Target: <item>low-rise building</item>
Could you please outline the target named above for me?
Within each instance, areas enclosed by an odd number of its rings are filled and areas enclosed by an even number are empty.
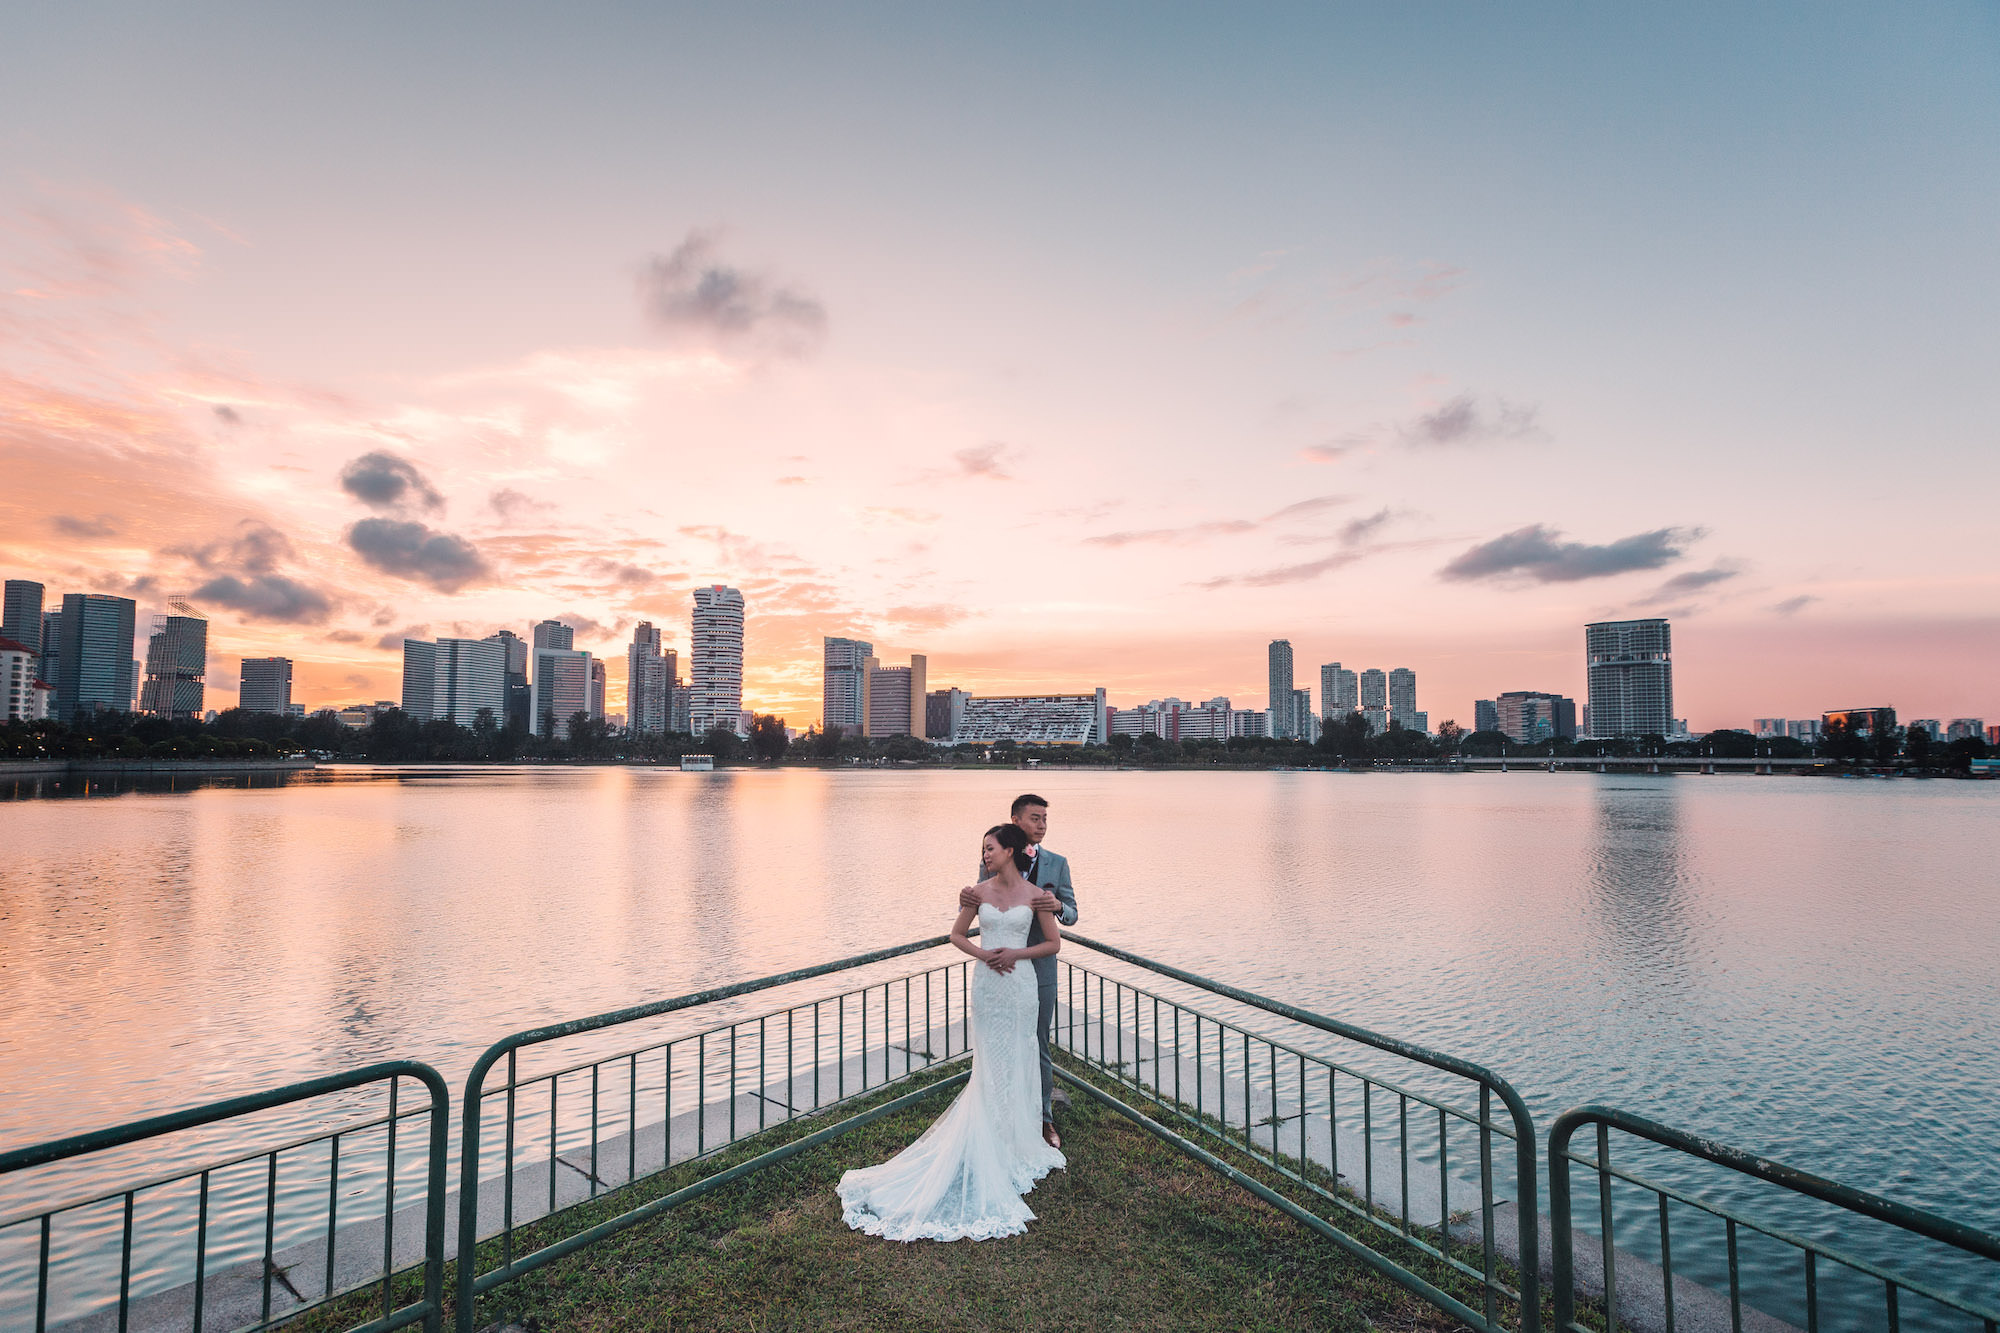
[[[972,697],[967,701],[959,743],[994,744],[1006,739],[1021,745],[1083,745],[1107,740],[1105,691],[1101,688],[1090,694],[1060,694]]]
[[[1269,738],[1270,734],[1269,713],[1261,710],[1231,710],[1229,720],[1231,738],[1244,737]]]
[[[38,721],[48,716],[54,688],[38,677],[39,653],[18,640],[0,637],[0,721]]]

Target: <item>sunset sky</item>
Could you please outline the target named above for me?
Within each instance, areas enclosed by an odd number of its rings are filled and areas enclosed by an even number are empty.
[[[0,59],[0,576],[136,597],[142,619],[183,595],[211,616],[210,706],[233,703],[240,655],[291,655],[309,706],[398,697],[401,640],[567,620],[611,666],[614,711],[633,623],[653,619],[684,653],[692,587],[731,582],[748,602],[746,706],[817,721],[821,635],[870,637],[885,660],[927,652],[931,683],[988,692],[1107,687],[1115,704],[1170,694],[1263,707],[1265,642],[1287,636],[1318,702],[1318,663],[1414,668],[1433,725],[1509,688],[1582,692],[1582,623],[1645,614],[1674,620],[1678,710],[1698,730],[1882,702],[1914,717],[2000,716],[2000,232],[2000,7],[1793,5],[988,6],[44,5],[16,8]]]

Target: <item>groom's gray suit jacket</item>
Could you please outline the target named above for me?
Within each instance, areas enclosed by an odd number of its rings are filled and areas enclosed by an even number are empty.
[[[1060,909],[1056,915],[1060,925],[1066,927],[1075,924],[1078,918],[1078,910],[1067,859],[1044,848],[1039,848],[1032,868],[1026,877],[1035,886],[1049,890],[1059,901]],[[1057,983],[1057,964],[1054,955],[1033,959],[1039,988],[1053,990]],[[1037,913],[1026,943],[1031,947],[1045,940]],[[992,876],[982,868],[979,876],[980,882]]]

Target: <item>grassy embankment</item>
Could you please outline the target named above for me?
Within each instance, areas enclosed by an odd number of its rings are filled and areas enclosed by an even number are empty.
[[[1346,1255],[1326,1239],[1082,1094],[1063,1120],[1069,1169],[1046,1177],[1029,1197],[1038,1219],[1024,1236],[986,1242],[898,1244],[864,1236],[844,1226],[833,1188],[843,1170],[883,1160],[916,1137],[952,1095],[943,1093],[648,1221],[516,1281],[480,1302],[478,1326],[515,1324],[552,1333],[663,1333],[667,1330],[1292,1330],[1453,1330],[1462,1325]],[[516,1253],[582,1229],[815,1128],[809,1120],[711,1159],[685,1165],[516,1234]],[[379,1312],[379,1289],[309,1314],[289,1328],[315,1333],[349,1328]],[[1413,1250],[1402,1261],[1477,1306],[1470,1284]],[[1299,1193],[1243,1155],[1224,1152],[1233,1165],[1294,1197]],[[498,1261],[492,1245],[481,1246],[482,1269]]]

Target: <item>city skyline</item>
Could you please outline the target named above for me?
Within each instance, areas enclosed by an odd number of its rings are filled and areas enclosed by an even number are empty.
[[[398,677],[404,699],[414,689],[427,699],[438,689],[448,701],[455,693],[455,654],[476,644],[499,645],[499,707],[494,710],[496,721],[504,723],[517,703],[531,730],[540,711],[530,697],[528,669],[545,649],[557,650],[557,656],[578,661],[585,672],[573,691],[583,700],[582,708],[600,719],[615,716],[648,731],[660,729],[647,706],[634,713],[629,685],[633,664],[638,661],[648,669],[648,689],[664,691],[657,706],[664,716],[679,719],[684,711],[692,724],[693,678],[678,686],[677,664],[682,658],[671,634],[643,620],[632,627],[633,640],[624,646],[626,675],[616,678],[607,673],[604,654],[569,648],[575,642],[576,626],[556,618],[545,618],[529,628],[534,650],[510,629],[502,628],[477,640],[447,636],[436,641],[402,639]],[[1393,715],[1403,728],[1429,732],[1435,724],[1454,723],[1467,732],[1488,729],[1481,722],[1493,718],[1494,698],[1562,698],[1573,708],[1574,702],[1560,691],[1500,691],[1464,702],[1464,708],[1415,709],[1415,674],[1410,668],[1347,670],[1337,661],[1320,666],[1321,703],[1314,706],[1312,687],[1291,689],[1286,706],[1301,719],[1310,711],[1316,735],[1321,718],[1348,709],[1366,714],[1374,731],[1383,730]],[[819,701],[794,715],[759,706],[739,707],[752,702],[739,684],[755,672],[744,650],[746,610],[739,590],[718,585],[690,590],[694,601],[687,637],[692,645],[704,616],[722,632],[710,640],[723,646],[725,692],[739,704],[738,717],[773,711],[800,730],[825,722],[825,704],[835,688],[854,695],[847,706],[858,708],[870,691],[858,680],[884,671],[870,643],[836,636],[821,637]],[[191,623],[199,627],[193,658],[182,663],[183,674],[192,678],[195,701],[200,704],[204,668],[212,678],[220,664],[206,645],[209,620],[177,598],[152,618],[151,629],[134,633],[134,658],[129,662],[135,712],[161,712],[148,700],[154,668],[148,662],[162,651],[164,628]],[[1293,650],[1288,639],[1276,639],[1266,645],[1266,724],[1275,727],[1268,690],[1294,677]],[[239,665],[247,668],[252,662],[285,661],[287,706],[309,710],[373,709],[373,702],[363,698],[289,703],[295,662],[278,654],[267,658],[238,657]],[[7,579],[8,615],[24,623],[33,613],[43,585],[25,579]],[[1592,636],[1609,629],[1656,626],[1659,636],[1668,634],[1666,618],[1653,618],[1583,625],[1586,662],[1597,660]],[[1647,725],[1666,717],[1662,734],[1675,734],[1686,719],[1674,717],[1674,687],[1668,666],[1664,694],[1647,716]],[[1724,728],[1762,733],[1764,716],[1689,726],[1695,734]],[[139,604],[125,598],[89,594],[84,604],[133,608],[127,615],[137,626]],[[58,608],[41,612],[44,643],[62,627]],[[979,692],[954,689],[954,693],[1008,698],[1024,692],[1003,687]],[[925,679],[927,655],[915,652],[910,657],[917,683]],[[917,717],[916,701],[926,693],[921,683],[912,685],[908,720]],[[211,699],[204,710],[210,714],[235,705],[234,701]],[[62,695],[49,678],[51,711],[56,713]],[[728,698],[720,698],[712,722],[731,712]],[[451,706],[442,700],[429,712],[417,710],[418,717],[445,716],[435,709]],[[851,672],[857,677],[855,684],[835,687],[836,678]],[[1109,702],[1117,709],[1148,706],[1135,703]],[[1591,667],[1586,667],[1583,694],[1588,698]],[[170,710],[198,717],[204,708]],[[715,622],[715,599],[721,599],[722,621]],[[1791,710],[1817,716],[1825,707]],[[865,721],[840,723],[866,732]],[[444,650],[446,667],[440,672],[438,650]],[[1154,695],[1148,703],[1157,704],[1170,695]],[[982,673],[972,667],[964,673],[977,679]],[[686,657],[692,671],[695,656],[691,650]],[[1572,734],[1582,735],[1586,729],[1578,724]],[[147,677],[146,689],[139,688],[142,673]]]
[[[802,720],[817,712],[823,636],[855,637],[977,694],[1061,691],[1092,680],[1122,699],[1265,690],[1256,644],[1287,635],[1301,664],[1376,661],[1416,669],[1434,722],[1521,687],[1583,696],[1577,625],[1668,614],[1677,628],[1676,712],[1699,730],[1874,698],[1926,717],[1991,713],[2000,565],[1975,514],[2000,477],[1990,441],[2000,302],[1990,9],[1759,11],[1711,41],[1713,15],[1296,10],[1268,23],[1161,14],[1140,42],[1105,14],[1023,31],[971,16],[857,14],[775,55],[744,15],[494,16],[474,52],[447,15],[272,15],[255,31],[114,12],[34,11],[0,57],[0,103],[18,130],[0,184],[0,317],[11,351],[0,389],[0,569],[50,590],[132,597],[142,626],[182,597],[209,617],[210,705],[232,700],[239,657],[293,659],[295,696],[315,706],[394,696],[401,639],[478,638],[560,615],[597,660],[622,656],[637,622],[680,626],[688,588],[726,582],[750,603],[744,702]],[[1904,504],[1820,479],[1873,475],[1884,460],[1932,485]],[[704,120],[719,99],[752,109],[666,148],[650,127]],[[344,116],[358,89],[393,114]],[[529,88],[507,74],[527,51],[541,73]]]

